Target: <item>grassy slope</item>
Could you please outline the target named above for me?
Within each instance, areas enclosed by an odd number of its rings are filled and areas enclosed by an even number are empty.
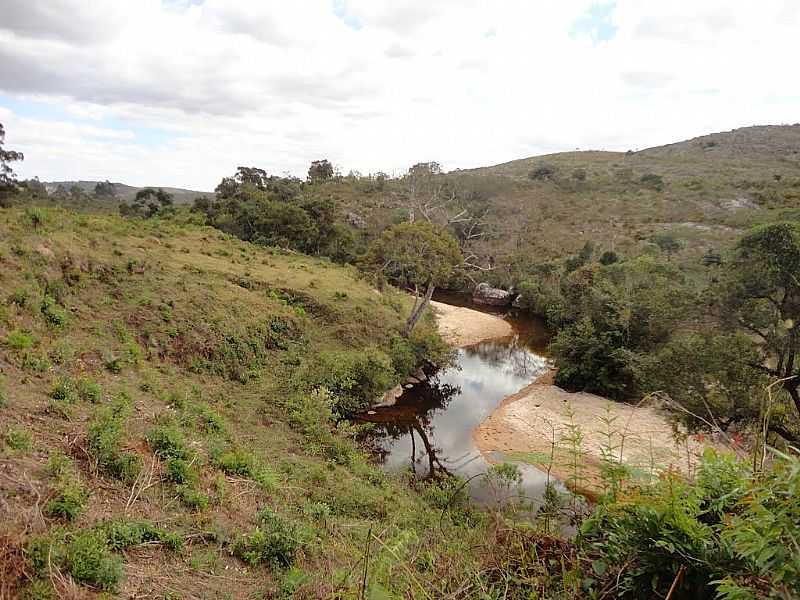
[[[413,592],[434,598],[469,578],[477,567],[468,545],[488,540],[477,523],[456,529],[446,518],[438,529],[439,515],[402,481],[388,478],[340,435],[337,439],[344,449],[337,460],[326,459],[317,439],[304,436],[289,426],[284,405],[303,362],[323,351],[384,345],[400,326],[404,300],[388,292],[381,296],[357,278],[355,271],[303,256],[278,254],[231,239],[213,229],[170,223],[129,221],[116,217],[85,216],[55,209],[36,212],[45,222],[36,227],[22,210],[0,211],[0,389],[5,399],[0,418],[0,512],[7,554],[0,553],[0,578],[10,582],[22,564],[15,550],[46,532],[79,531],[111,519],[145,520],[186,538],[183,550],[175,553],[153,544],[136,545],[125,552],[125,579],[115,592],[122,597],[255,598],[294,579],[302,582],[296,597],[358,597],[364,541],[370,528],[373,534],[370,580],[403,595]],[[260,506],[269,506],[301,529],[306,542],[298,557],[299,574],[263,566],[249,566],[230,555],[235,540],[256,527],[256,513]],[[86,439],[91,420],[123,393],[130,397],[131,414],[124,422],[122,451],[138,455],[144,470],[136,481],[122,482],[99,469]],[[200,480],[195,487],[209,498],[209,507],[197,511],[182,504],[145,436],[157,423],[169,423],[184,435]],[[41,513],[60,485],[47,467],[48,457],[60,451],[70,457],[75,477],[88,492],[86,511],[70,524]],[[71,398],[71,403],[52,399],[52,390],[63,380],[98,382],[103,393],[96,402]],[[213,458],[219,449],[247,452],[258,466],[258,476],[226,473]],[[286,326],[276,349],[255,350],[259,326],[277,319]],[[61,328],[48,323],[40,308],[45,290],[63,302],[67,321]],[[39,572],[64,593],[63,573],[52,568]]]

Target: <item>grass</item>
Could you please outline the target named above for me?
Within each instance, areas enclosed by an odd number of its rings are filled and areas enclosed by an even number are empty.
[[[291,591],[297,597],[357,596],[361,580],[355,574],[369,528],[402,560],[382,550],[369,579],[402,597],[423,588],[433,597],[453,591],[480,571],[480,557],[465,550],[489,537],[445,517],[439,530],[439,513],[400,476],[386,476],[369,463],[347,426],[335,427],[334,398],[310,388],[321,384],[312,368],[318,356],[348,358],[332,380],[347,399],[365,398],[382,385],[393,385],[426,344],[434,348],[430,322],[421,324],[420,338],[402,349],[396,340],[407,308],[404,297],[389,289],[378,295],[354,269],[336,266],[327,261],[248,245],[215,231],[180,220],[133,222],[114,216],[42,208],[43,226],[32,227],[15,209],[0,212],[0,253],[7,290],[29,290],[24,305],[6,305],[0,316],[0,338],[9,359],[1,382],[7,405],[0,407],[0,419],[29,414],[36,427],[25,426],[33,451],[4,453],[4,469],[21,491],[5,498],[3,526],[26,547],[30,573],[39,574],[32,586],[43,593],[50,575],[45,558],[80,585],[127,596],[150,591],[145,584],[124,574],[129,570],[172,581],[169,592],[186,598],[202,587],[210,596],[257,597]],[[65,325],[55,327],[40,310],[44,291],[31,286],[46,273],[62,273],[55,306],[68,307]],[[28,480],[40,495],[48,529],[32,536]],[[184,537],[152,537],[159,523],[169,523],[169,532],[185,531],[192,550],[173,553]],[[196,549],[216,556],[208,571],[188,568]],[[132,514],[152,527],[109,527]],[[363,348],[372,348],[375,360],[360,362],[354,359]],[[413,553],[432,558],[423,563],[400,566]],[[55,256],[43,257],[35,250],[44,240]],[[265,505],[278,517],[257,516]],[[8,339],[27,339],[15,349]],[[226,572],[225,581],[209,575]]]

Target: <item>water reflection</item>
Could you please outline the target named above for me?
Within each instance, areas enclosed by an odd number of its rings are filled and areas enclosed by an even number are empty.
[[[431,380],[406,391],[394,406],[378,408],[359,417],[376,425],[373,441],[379,458],[387,469],[411,468],[419,478],[458,474],[466,478],[486,471],[488,465],[474,444],[472,432],[498,405],[504,398],[513,394],[533,381],[547,369],[547,360],[529,348],[522,337],[518,334],[511,338],[483,343],[458,351],[456,365],[438,373]],[[526,495],[538,496],[544,491],[545,475],[530,467],[522,467]],[[486,491],[476,482],[471,489],[474,499],[485,500]]]

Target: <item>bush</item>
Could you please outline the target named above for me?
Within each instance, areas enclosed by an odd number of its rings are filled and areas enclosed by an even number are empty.
[[[48,325],[57,328],[63,328],[67,321],[66,311],[59,306],[54,298],[48,295],[46,295],[43,300],[40,310]]]
[[[135,479],[141,468],[141,460],[139,456],[122,450],[123,430],[124,423],[128,415],[128,404],[123,400],[118,400],[111,406],[98,411],[97,415],[90,424],[88,432],[88,450],[97,462],[99,468],[113,477],[126,481],[131,481]]]
[[[345,416],[364,410],[389,388],[397,379],[389,357],[379,350],[371,348],[360,350],[336,351],[323,352],[305,365],[302,379],[307,389],[327,389],[333,396],[333,411],[341,416]]]
[[[183,434],[177,427],[170,425],[164,425],[151,429],[146,435],[148,443],[156,455],[163,459],[179,459],[184,460],[189,459],[192,453],[187,446]]]
[[[69,521],[73,521],[85,510],[88,497],[86,491],[79,482],[69,480],[62,483],[56,492],[55,496],[48,501],[43,511],[45,515],[56,518],[61,518]]]
[[[800,537],[800,505],[796,500],[800,485],[800,462],[796,459],[779,459],[774,467],[762,477],[757,477],[733,456],[726,457],[707,450],[695,482],[688,483],[671,474],[651,486],[630,490],[625,498],[602,502],[580,530],[579,543],[584,563],[592,566],[583,583],[590,597],[604,589],[614,589],[618,598],[665,597],[673,582],[677,586],[672,596],[676,598],[723,598],[729,600],[760,597],[789,598],[800,586],[800,564],[795,543]]]
[[[77,391],[79,398],[83,401],[87,401],[93,403],[99,403],[102,399],[102,387],[97,383],[86,379],[82,379],[78,382]]]
[[[52,399],[69,404],[73,404],[77,401],[78,397],[74,382],[69,378],[61,378],[56,384],[51,391],[50,396]]]
[[[298,527],[270,509],[264,506],[258,513],[259,526],[251,533],[242,536],[232,544],[232,553],[249,565],[267,564],[279,568],[290,567],[294,562],[296,554],[303,544],[302,533]]]
[[[18,350],[29,349],[34,345],[35,339],[31,334],[17,330],[10,332],[6,337],[5,342],[11,349]]]
[[[31,449],[32,445],[32,436],[30,432],[26,430],[11,427],[6,431],[5,438],[5,442],[8,447],[16,451],[27,451]]]

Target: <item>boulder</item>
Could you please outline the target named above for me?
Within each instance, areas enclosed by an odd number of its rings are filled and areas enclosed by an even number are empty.
[[[384,395],[377,399],[372,408],[390,407],[395,405],[397,400],[403,394],[403,386],[398,385],[387,391]]]
[[[505,290],[491,287],[489,284],[484,282],[479,284],[475,289],[473,293],[473,302],[480,304],[494,306],[508,306],[513,300],[512,294]]]

